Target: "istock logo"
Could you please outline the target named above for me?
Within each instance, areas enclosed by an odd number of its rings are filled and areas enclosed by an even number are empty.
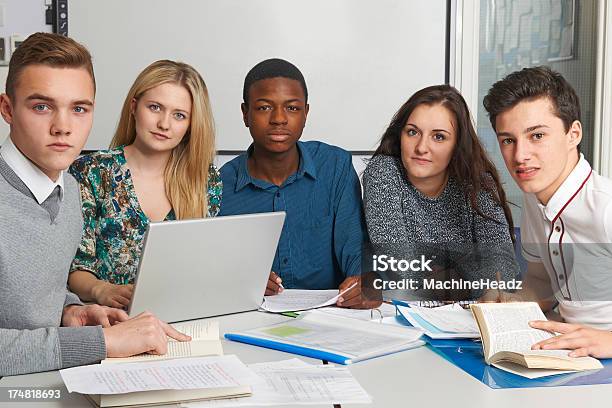
[[[429,264],[434,260],[428,259],[423,255],[418,259],[407,260],[405,259],[395,259],[394,257],[385,255],[373,255],[373,271],[378,272],[384,272],[389,271],[396,272],[400,271],[401,272],[411,271],[416,272],[433,272]]]

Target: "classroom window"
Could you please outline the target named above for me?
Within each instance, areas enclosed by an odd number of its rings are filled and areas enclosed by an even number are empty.
[[[481,102],[493,83],[514,71],[527,67],[546,65],[559,72],[571,83],[580,98],[583,129],[583,136],[581,150],[587,160],[593,164],[593,135],[594,119],[598,21],[597,16],[598,1],[558,0],[481,0],[480,7],[479,70],[477,126],[478,134],[498,169],[509,200],[518,206],[512,206],[513,217],[517,226],[520,219],[521,192],[507,172],[497,144],[496,138]]]

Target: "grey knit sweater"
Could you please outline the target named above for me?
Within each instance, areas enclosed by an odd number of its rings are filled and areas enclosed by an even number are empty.
[[[66,174],[64,196],[56,216],[53,220],[48,209],[38,203],[26,186],[0,156],[0,376],[13,375],[58,369],[77,365],[93,363],[105,358],[105,343],[101,326],[77,327],[60,327],[63,308],[71,304],[81,304],[78,298],[66,288],[69,267],[73,259],[82,234],[82,220],[78,185],[72,177]]]
[[[399,158],[379,154],[370,160],[363,175],[365,215],[370,241],[378,246],[379,253],[381,247],[394,255],[400,252],[413,252],[408,256],[414,256],[426,252],[434,256],[443,251],[456,253],[460,259],[470,250],[479,259],[474,262],[474,256],[470,255],[462,263],[464,278],[470,279],[487,277],[495,279],[497,271],[503,278],[510,279],[516,277],[519,272],[515,259],[509,229],[502,207],[494,201],[490,193],[481,191],[476,199],[479,207],[485,218],[472,209],[464,191],[452,177],[443,191],[437,198],[426,197],[410,183]],[[483,265],[483,259],[490,264]]]

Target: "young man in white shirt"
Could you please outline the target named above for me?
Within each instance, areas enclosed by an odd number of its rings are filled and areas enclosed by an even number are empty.
[[[167,335],[183,341],[190,339],[146,312],[130,320],[122,310],[93,305],[84,305],[66,287],[69,268],[81,238],[82,220],[78,183],[65,171],[81,151],[92,126],[95,91],[95,83],[90,54],[83,46],[66,37],[47,33],[37,33],[27,38],[14,53],[10,62],[5,94],[0,95],[0,113],[10,126],[10,134],[0,150],[0,376],[51,370],[96,362],[107,357],[123,357],[145,352],[164,354],[167,349]]]
[[[522,253],[529,265],[523,281],[523,292],[514,295],[522,299],[538,301],[544,311],[548,311],[558,303],[561,316],[568,324],[553,322],[531,322],[533,327],[555,331],[563,334],[549,341],[536,344],[534,348],[575,348],[574,355],[612,356],[612,334],[608,332],[612,327],[612,282],[594,269],[612,277],[612,250],[612,181],[594,172],[579,150],[582,133],[579,100],[573,88],[561,75],[546,67],[534,67],[515,72],[494,84],[484,99],[484,105],[496,134],[502,155],[510,174],[524,193],[521,226]],[[594,328],[579,327],[575,323],[585,324]]]

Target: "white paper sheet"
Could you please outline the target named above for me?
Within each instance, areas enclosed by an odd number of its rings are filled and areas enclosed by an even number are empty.
[[[436,308],[424,308],[412,305],[411,310],[439,329],[446,332],[478,333],[478,328],[474,318],[471,312],[459,306],[453,305],[449,305]]]
[[[421,328],[425,334],[434,339],[471,338],[479,338],[480,335],[473,317],[470,312],[456,305],[449,305],[431,309],[415,306],[407,307],[398,305],[398,309],[402,315],[407,320],[415,327]],[[421,322],[422,321],[429,323],[429,327]]]
[[[112,364],[83,366],[60,370],[60,374],[69,392],[78,392],[84,394],[120,394],[132,392],[155,390],[212,388],[229,387],[252,384],[256,379],[254,373],[249,369],[234,355],[226,356],[202,357],[139,363]]]
[[[372,403],[371,398],[355,379],[347,368],[328,365],[310,365],[298,359],[292,359],[278,362],[252,364],[248,366],[261,378],[259,382],[254,383],[252,387],[252,396],[243,398],[237,398],[221,400],[186,403],[181,404],[182,407],[196,408],[217,407],[292,405],[329,404],[345,404]]]
[[[307,310],[332,305],[336,303],[341,294],[338,290],[313,290],[285,289],[279,294],[271,296],[265,296],[261,308],[267,311],[277,313]],[[356,285],[353,285],[342,292],[344,293]]]

